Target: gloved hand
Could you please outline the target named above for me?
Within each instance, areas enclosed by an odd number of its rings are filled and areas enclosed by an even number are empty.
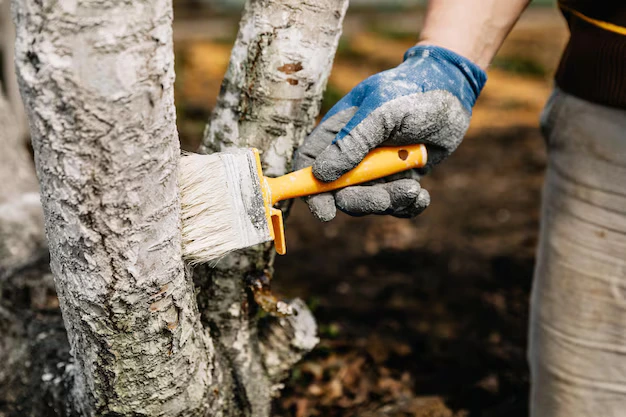
[[[294,164],[296,170],[312,165],[313,173],[321,181],[332,181],[356,166],[372,149],[382,144],[389,145],[426,144],[428,151],[428,166],[436,165],[458,147],[469,125],[472,108],[486,80],[486,73],[472,62],[444,48],[432,46],[414,46],[405,53],[404,62],[397,67],[370,77],[358,85],[334,106],[296,152]],[[421,188],[416,173],[409,172],[365,185],[349,187],[333,193],[320,194],[306,199],[313,214],[324,222],[335,217],[336,207],[351,215],[389,214],[399,217],[412,217],[423,211],[430,203],[429,193]]]

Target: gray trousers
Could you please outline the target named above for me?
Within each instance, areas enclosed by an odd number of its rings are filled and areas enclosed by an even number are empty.
[[[543,195],[541,229],[531,302],[529,361],[531,370],[531,416],[536,417],[609,417],[626,416],[626,111],[593,104],[556,90],[551,97],[542,116],[542,129],[548,145],[548,166]]]

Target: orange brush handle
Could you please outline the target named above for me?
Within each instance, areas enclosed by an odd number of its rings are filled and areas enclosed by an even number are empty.
[[[336,190],[350,186],[360,184],[411,169],[425,166],[427,159],[427,151],[423,144],[398,147],[381,147],[373,150],[353,169],[332,182],[323,182],[315,178],[310,167],[305,168],[277,178],[265,178],[270,197],[271,206],[280,201],[305,196]]]

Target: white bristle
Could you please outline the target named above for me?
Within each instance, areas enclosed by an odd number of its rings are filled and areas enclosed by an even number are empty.
[[[232,251],[270,240],[269,230],[265,217],[261,191],[252,152],[246,150],[232,153],[220,153],[209,155],[187,154],[181,157],[179,172],[179,182],[181,197],[182,241],[184,259],[193,264],[204,263],[217,260]],[[262,216],[259,216],[259,209],[263,210]]]

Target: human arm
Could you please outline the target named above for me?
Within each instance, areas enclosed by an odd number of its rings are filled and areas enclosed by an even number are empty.
[[[296,153],[295,169],[312,165],[314,176],[324,181],[332,181],[357,165],[370,150],[380,145],[426,144],[429,154],[429,166],[433,166],[447,157],[460,143],[469,125],[472,108],[486,80],[484,70],[528,1],[515,0],[504,2],[496,0],[433,0],[429,3],[424,30],[418,44],[406,52],[404,62],[395,68],[372,76],[359,84],[333,107]],[[430,202],[430,195],[419,185],[419,178],[410,172],[408,178],[393,177],[383,181],[363,186],[349,187],[338,192],[322,194],[306,199],[312,212],[321,220],[326,221],[335,217],[335,207],[352,215],[389,214],[400,217],[412,217],[424,210]]]
[[[529,0],[429,0],[423,28],[420,34],[418,45],[434,45],[448,49],[468,59],[484,69],[490,64],[493,58],[521,14],[530,2]]]

